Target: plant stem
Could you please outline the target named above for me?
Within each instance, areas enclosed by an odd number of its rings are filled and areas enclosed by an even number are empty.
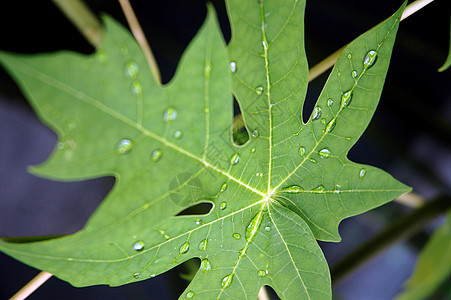
[[[157,83],[161,84],[161,77],[157,63],[140,25],[132,8],[128,0],[118,0],[121,6],[130,28],[134,36],[145,56],[151,71]]]
[[[309,75],[308,82],[313,80],[326,71],[334,65],[337,59],[347,45],[346,45],[341,48],[333,53],[325,59],[313,67],[309,71]],[[435,0],[418,0],[406,6],[406,7],[401,17],[401,21],[405,19]]]
[[[25,299],[41,286],[44,283],[53,275],[47,272],[43,271],[42,271],[14,295],[9,299],[12,300],[20,300]]]
[[[82,0],[52,0],[54,3],[66,16],[76,27],[88,41],[90,44],[96,48],[100,45],[103,39],[104,33],[103,27],[97,18],[90,9],[86,5]]]
[[[446,195],[438,197],[415,210],[399,218],[386,227],[379,233],[367,241],[342,259],[331,268],[331,276],[334,284],[341,280],[352,271],[353,271],[365,262],[388,247],[411,236],[429,222],[447,211],[451,206],[451,197]]]

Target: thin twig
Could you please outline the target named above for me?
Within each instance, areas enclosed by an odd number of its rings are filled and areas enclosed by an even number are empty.
[[[42,271],[14,295],[9,299],[12,300],[20,300],[25,299],[30,295],[36,290],[51,277],[52,277],[52,274],[44,271]]]
[[[411,192],[409,193],[407,193],[400,196],[393,201],[395,201],[411,208],[418,208],[425,204],[425,200],[419,195],[415,193]]]
[[[81,0],[53,0],[54,3],[76,27],[88,41],[90,44],[96,48],[100,45],[103,39],[104,33],[103,27],[102,25],[94,14],[86,4]]]
[[[315,79],[334,65],[337,59],[347,45],[346,45],[341,48],[313,67],[309,71],[309,76],[308,80],[309,82]],[[421,9],[435,0],[417,0],[406,7],[401,17],[401,21],[405,19],[417,11]]]
[[[119,0],[119,2],[126,18],[133,35],[141,48],[145,56],[151,71],[157,83],[161,84],[161,77],[157,63],[140,25],[134,12],[128,0]]]
[[[268,292],[266,288],[266,286],[262,286],[258,294],[258,300],[270,300],[270,298]]]

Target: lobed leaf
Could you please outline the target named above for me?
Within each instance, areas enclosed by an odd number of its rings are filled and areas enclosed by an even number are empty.
[[[303,37],[305,0],[230,1],[226,2],[232,29],[232,41],[226,48],[211,5],[205,23],[187,49],[174,78],[168,85],[161,87],[154,81],[138,46],[127,32],[111,19],[105,17],[106,37],[103,45],[94,55],[86,56],[69,52],[29,56],[0,52],[0,61],[17,81],[42,120],[58,133],[59,141],[50,159],[32,170],[37,174],[60,180],[76,180],[108,175],[116,176],[116,185],[82,230],[74,235],[29,243],[0,243],[0,250],[30,265],[52,273],[76,286],[99,284],[120,285],[154,277],[191,258],[201,259],[201,267],[181,298],[256,298],[261,285],[271,285],[282,298],[331,299],[330,277],[327,263],[315,239],[339,241],[338,225],[341,220],[385,203],[410,189],[381,170],[349,161],[346,154],[366,128],[376,108],[385,78],[400,17],[405,4],[391,17],[352,42],[339,58],[307,123],[302,122],[302,110],[307,87],[308,70]],[[241,107],[245,124],[252,136],[245,145],[234,145],[232,138],[232,92]],[[183,211],[200,203],[211,203],[212,209],[204,215],[177,215]]]

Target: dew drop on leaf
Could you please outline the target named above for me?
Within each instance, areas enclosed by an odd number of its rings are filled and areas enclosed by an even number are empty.
[[[232,73],[235,73],[237,69],[237,67],[236,62],[232,62],[234,61],[230,62],[230,69]]]
[[[362,168],[359,173],[359,178],[362,179],[366,174],[366,170]]]
[[[265,231],[269,232],[270,230],[271,232],[271,227],[270,226],[266,226],[265,229]]]
[[[330,133],[335,127],[336,123],[336,119],[335,118],[333,119],[327,124],[326,129],[326,133]]]
[[[329,98],[327,102],[327,106],[329,107],[332,106],[333,102],[334,102],[333,99]]]
[[[131,90],[133,94],[139,98],[141,98],[143,92],[141,83],[138,81],[136,80],[132,82],[131,86]]]
[[[252,133],[252,137],[254,137],[254,138],[259,136],[258,130],[254,130]]]
[[[143,250],[145,245],[143,241],[138,241],[133,245],[133,249],[136,251],[140,251]]]
[[[129,78],[136,78],[139,72],[139,68],[136,62],[130,60],[125,63],[124,72],[126,77]]]
[[[301,146],[300,145],[299,150],[300,155],[302,155],[302,157],[305,153],[306,152],[305,147]]]
[[[196,294],[192,291],[190,291],[186,293],[185,298],[186,299],[192,299],[195,295]]]
[[[151,159],[156,162],[160,160],[163,154],[163,152],[159,149],[157,149],[153,151],[151,155]]]
[[[350,53],[348,53],[347,56],[348,59],[351,59],[352,58],[352,54]]]
[[[353,78],[356,78],[358,75],[357,71],[353,70],[351,74]]]
[[[352,97],[352,91],[347,91],[342,94],[341,103],[341,108],[345,108],[346,107],[350,104]]]
[[[233,236],[233,238],[237,239],[235,240],[240,240],[241,239],[241,235],[239,233],[235,233],[231,236]]]
[[[211,264],[209,260],[207,259],[203,259],[202,258],[200,267],[203,273],[207,273],[207,272],[211,271]]]
[[[256,152],[256,148],[254,147],[252,148],[251,149],[251,153],[255,153]]]
[[[202,242],[201,240],[198,246],[198,249],[201,251],[205,251],[207,247],[208,243],[208,240],[207,239],[203,239]]]
[[[364,59],[363,64],[364,68],[369,68],[374,65],[375,62],[377,57],[377,52],[373,50],[369,50],[371,51],[368,51]]]
[[[190,247],[190,246],[189,242],[186,242],[180,247],[179,252],[180,254],[184,254],[188,252]]]
[[[65,131],[70,131],[74,129],[75,129],[76,125],[76,120],[72,118],[69,119],[65,122],[63,126]]]
[[[323,185],[320,185],[315,188],[310,191],[314,192],[319,193],[324,193],[325,189]]]
[[[178,140],[180,140],[183,136],[183,131],[181,130],[176,130],[174,133],[174,138]]]
[[[223,210],[227,208],[227,202],[221,202],[219,207],[222,211]]]
[[[259,278],[260,277],[264,277],[268,274],[268,270],[259,270],[258,273]]]
[[[200,219],[196,219],[195,223],[197,224],[195,225],[201,225],[202,224],[202,220]]]
[[[313,111],[312,116],[312,120],[317,120],[321,117],[322,111],[322,109],[320,107],[316,106]]]
[[[171,105],[165,110],[164,115],[164,121],[166,122],[170,122],[176,119],[177,117],[177,112],[174,106],[172,105]]]
[[[141,274],[138,272],[137,272],[133,274],[133,276],[136,280],[137,279],[141,277]]]
[[[246,233],[245,236],[247,241],[250,242],[258,231],[260,227],[263,217],[263,211],[261,211],[255,215],[248,225],[246,229]]]
[[[225,183],[223,183],[220,189],[220,192],[222,192],[226,191],[228,185],[226,181]]]
[[[236,153],[231,157],[230,161],[231,165],[236,165],[239,161],[240,157],[238,153]]]
[[[294,194],[299,193],[305,190],[301,187],[297,185],[291,185],[293,186],[289,186],[282,189],[281,191],[285,193],[290,193]]]
[[[255,88],[255,93],[256,91],[257,95],[261,95],[263,92],[263,87],[260,86]]]
[[[309,161],[316,164],[317,163],[318,163],[315,159],[311,158],[310,157]]]
[[[324,159],[325,158],[329,158],[331,155],[331,153],[329,149],[325,148],[321,149],[319,152],[319,156]]]
[[[232,283],[233,279],[233,274],[230,274],[226,276],[222,279],[221,284],[221,285],[224,289],[229,287]]]
[[[120,140],[116,147],[116,153],[121,154],[126,154],[130,152],[134,146],[134,142],[130,139],[126,138]]]

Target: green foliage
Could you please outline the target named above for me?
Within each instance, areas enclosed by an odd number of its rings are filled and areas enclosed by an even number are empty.
[[[31,243],[0,243],[0,250],[32,266],[47,271],[76,286],[103,284],[115,286],[142,280],[158,275],[192,258],[199,258],[202,265],[182,297],[189,298],[195,296],[204,299],[231,298],[256,298],[261,285],[271,285],[280,297],[287,299],[331,299],[330,277],[327,263],[315,239],[339,242],[338,225],[341,220],[383,204],[410,189],[380,169],[348,161],[347,153],[364,131],[375,111],[386,75],[401,14],[405,4],[390,18],[350,43],[336,63],[307,123],[302,122],[302,112],[307,86],[308,67],[304,47],[304,0],[245,1],[229,0],[227,4],[232,30],[232,40],[227,49],[211,6],[205,23],[184,54],[174,78],[167,86],[159,86],[152,77],[142,53],[130,34],[109,18],[105,17],[106,37],[103,45],[94,55],[88,56],[67,52],[28,56],[0,52],[0,61],[17,81],[42,120],[58,133],[59,141],[50,159],[40,166],[32,169],[34,173],[59,180],[78,180],[108,175],[116,176],[115,187],[82,230],[74,235]],[[251,139],[239,147],[232,142],[232,92],[239,103]],[[208,214],[176,216],[181,211],[203,201],[214,205]]]
[[[448,213],[446,222],[439,228],[435,232],[421,253],[418,259],[417,265],[413,274],[406,284],[404,292],[396,298],[399,300],[407,300],[424,299],[431,295],[435,290],[451,273],[451,210]]]
[[[442,72],[448,69],[451,65],[451,19],[450,21],[450,41],[449,39],[450,45],[448,55],[443,65],[437,70],[440,72]]]

